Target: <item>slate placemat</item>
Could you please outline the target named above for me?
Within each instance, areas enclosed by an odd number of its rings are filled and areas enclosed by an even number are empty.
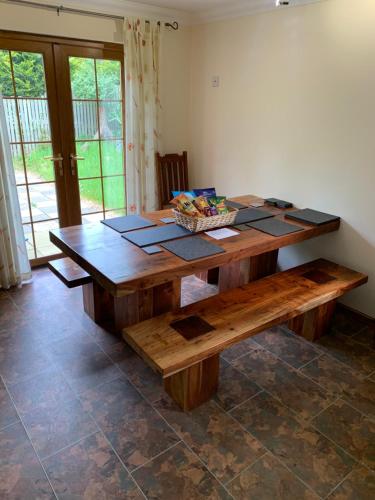
[[[228,200],[225,201],[226,206],[232,208],[240,210],[248,208],[248,205],[246,205],[236,202]]]
[[[269,199],[265,199],[265,201],[268,205],[275,206],[279,208],[283,208],[284,209],[293,207],[293,204],[290,202],[283,200],[282,200],[275,198],[267,198]]]
[[[232,226],[233,228],[238,230],[242,232],[243,231],[248,231],[252,229],[249,225],[245,224],[239,224],[241,225]]]
[[[166,224],[170,224],[175,223],[176,219],[172,217],[164,217],[166,218],[161,218],[160,221]]]
[[[285,235],[303,230],[303,228],[292,224],[287,223],[279,219],[274,218],[253,222],[247,225],[251,227],[276,237]]]
[[[161,226],[154,228],[141,230],[123,234],[122,237],[140,247],[142,247],[157,244],[166,241],[184,237],[192,234],[190,231],[183,227],[179,226],[175,224],[168,224],[170,225]]]
[[[338,220],[340,220],[340,217],[333,215],[321,212],[311,209],[302,209],[304,210],[299,210],[285,214],[285,217],[291,219],[314,225],[320,225]]]
[[[267,211],[255,208],[245,208],[247,209],[240,210],[237,215],[235,221],[233,225],[238,225],[253,222],[259,220],[266,219],[274,216],[273,214]]]
[[[156,226],[154,222],[137,215],[127,215],[129,216],[124,216],[111,219],[103,220],[100,222],[120,233],[124,233],[130,231]]]
[[[143,247],[142,250],[149,255],[159,254],[159,253],[163,252],[163,250],[160,246],[154,245],[153,246]]]
[[[206,257],[217,254],[223,253],[226,251],[217,245],[207,241],[202,238],[198,236],[192,236],[183,239],[175,240],[164,243],[161,246],[168,250],[179,257],[187,261],[191,261]]]

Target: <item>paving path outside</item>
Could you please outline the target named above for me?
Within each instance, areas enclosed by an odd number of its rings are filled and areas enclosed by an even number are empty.
[[[18,192],[22,221],[24,225],[24,231],[29,258],[34,258],[33,241],[32,235],[30,209],[33,221],[38,257],[47,256],[57,252],[56,247],[49,241],[49,231],[59,227],[56,191],[54,182],[50,182],[42,184],[37,184],[45,181],[36,174],[28,172],[28,177],[30,201],[30,208],[26,186],[18,186]],[[102,210],[101,206],[89,200],[81,199],[81,209],[84,214],[83,219],[83,223],[95,222],[103,218],[103,214],[92,214]],[[16,171],[16,180],[18,184],[24,182],[23,174]]]

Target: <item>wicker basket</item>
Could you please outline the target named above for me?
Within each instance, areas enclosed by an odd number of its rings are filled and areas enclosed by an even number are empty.
[[[188,216],[174,209],[173,212],[176,219],[176,223],[181,226],[182,226],[195,233],[225,226],[232,225],[239,210],[229,207],[229,212],[225,214],[208,217],[201,218]]]

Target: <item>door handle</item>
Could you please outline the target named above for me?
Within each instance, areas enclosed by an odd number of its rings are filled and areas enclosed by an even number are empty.
[[[63,158],[60,153],[55,156],[48,156],[44,157],[45,160],[49,160],[53,162],[58,162],[58,172],[60,176],[62,176],[64,175]]]
[[[75,176],[76,174],[76,165],[77,161],[81,160],[85,160],[85,158],[72,153],[70,154],[70,158],[71,172],[72,176]]]

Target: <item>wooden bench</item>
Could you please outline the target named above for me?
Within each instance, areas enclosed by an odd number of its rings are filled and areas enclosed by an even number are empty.
[[[73,288],[91,283],[93,278],[77,264],[71,259],[69,257],[60,259],[48,262],[48,266],[51,271],[69,288]]]
[[[316,340],[327,331],[334,311],[336,300],[346,292],[367,282],[368,276],[321,259],[287,271],[281,272],[181,309],[177,312],[167,313],[124,329],[123,334],[125,341],[131,345],[149,365],[163,376],[165,389],[185,411],[198,406],[211,397],[217,391],[219,374],[219,354],[227,348],[270,327],[287,322],[290,329],[309,340]]]

